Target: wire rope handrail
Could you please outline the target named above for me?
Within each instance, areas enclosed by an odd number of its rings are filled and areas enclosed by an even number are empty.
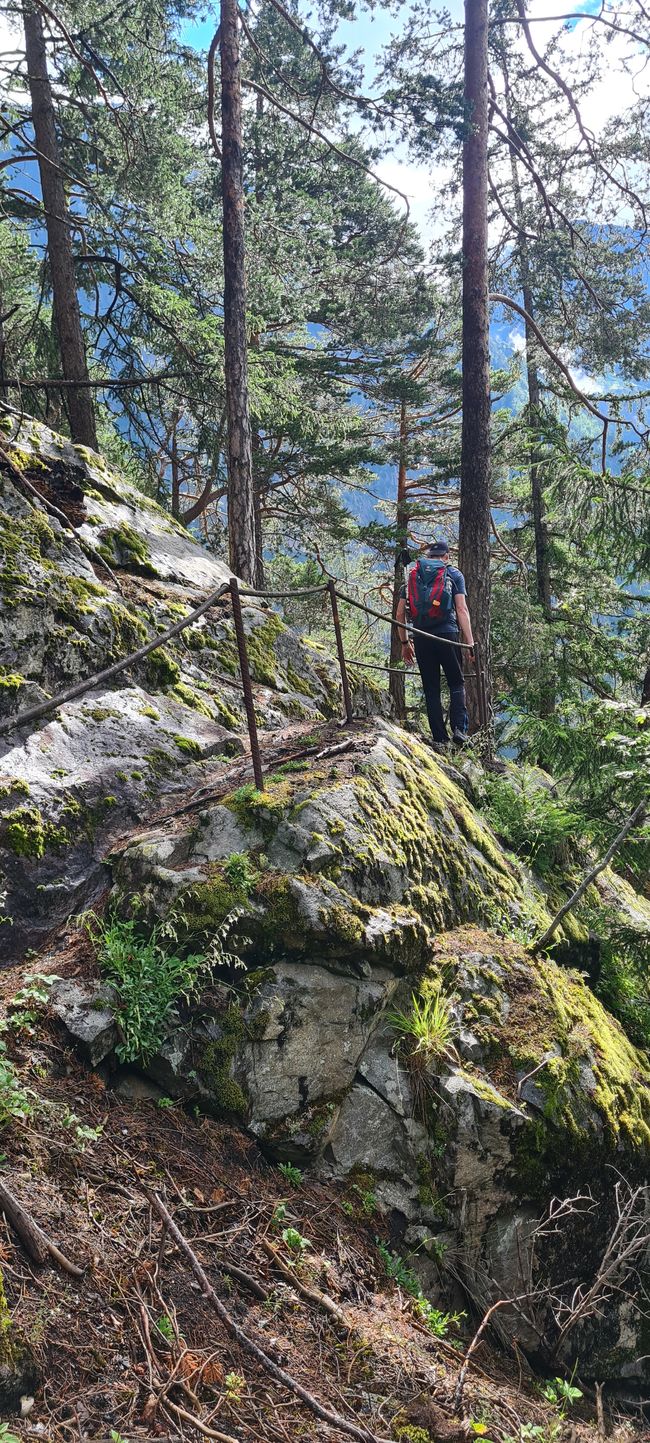
[[[334,577],[321,586],[288,592],[261,591],[250,588],[240,591],[238,578],[232,577],[214,591],[190,613],[129,655],[52,697],[0,722],[0,735],[16,731],[26,724],[43,718],[65,703],[71,701],[115,677],[156,650],[195,622],[226,593],[230,593],[241,676],[241,680],[219,677],[214,678],[243,691],[256,787],[263,791],[262,760],[257,729],[246,633],[243,621],[241,603],[248,598],[282,599],[329,594],[336,641],[346,723],[353,722],[353,707],[347,671],[348,665],[409,677],[406,669],[346,659],[338,607],[338,599],[379,620],[430,640],[476,652],[476,672],[471,674],[477,681],[480,726],[488,731],[488,716],[484,673],[481,666],[479,645],[452,640],[414,626],[408,621],[384,614],[339,590]]]
[[[475,649],[475,643],[468,643],[443,637],[415,626],[408,620],[401,621],[397,618],[381,613],[349,596],[337,589],[338,598],[345,603],[364,611],[369,615],[397,627],[402,627],[412,634],[422,636],[430,640],[433,639],[437,642],[472,651]]]

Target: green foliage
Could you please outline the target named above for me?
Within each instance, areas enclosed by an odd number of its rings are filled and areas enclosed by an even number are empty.
[[[582,830],[600,850],[605,850],[625,819],[647,795],[647,778],[650,773],[650,726],[647,712],[630,700],[589,700],[565,701],[553,717],[541,719],[519,713],[511,735],[521,748],[544,755],[545,763],[561,782],[579,819]],[[629,835],[615,863],[618,869],[624,866],[642,889],[650,872],[650,823]]]
[[[243,1391],[246,1385],[246,1381],[245,1376],[235,1371],[231,1371],[226,1374],[224,1381],[226,1400],[231,1404],[240,1404]]]
[[[284,1178],[294,1187],[299,1187],[303,1179],[303,1175],[300,1169],[288,1162],[278,1164],[278,1169]]]
[[[13,1121],[25,1122],[33,1115],[33,1094],[23,1087],[8,1056],[5,1042],[0,1039],[0,1130]]]
[[[425,1298],[417,1275],[407,1265],[399,1255],[393,1252],[377,1237],[376,1243],[388,1277],[413,1298],[416,1314],[435,1337],[446,1337],[450,1327],[457,1326],[465,1315],[444,1313],[437,1309]]]
[[[373,1216],[377,1213],[379,1206],[376,1196],[372,1188],[365,1188],[354,1183],[353,1190],[359,1198],[359,1203],[361,1211],[367,1218]]]
[[[252,890],[257,880],[258,873],[252,863],[249,855],[245,853],[233,853],[224,861],[224,872],[227,879],[233,888],[244,896],[248,896]]]
[[[60,980],[55,974],[32,974],[25,977],[24,983],[10,1001],[8,1008],[8,1015],[4,1028],[16,1033],[24,1032],[28,1035],[33,1035],[35,1025],[41,1017],[48,1001],[49,991],[53,984]]]
[[[582,1391],[570,1382],[560,1377],[556,1377],[551,1380],[547,1380],[540,1390],[545,1400],[559,1407],[564,1411],[584,1396]]]
[[[542,875],[547,875],[559,866],[572,860],[579,846],[583,825],[581,818],[546,785],[528,777],[525,771],[518,771],[516,777],[486,775],[482,782],[482,809],[486,819],[503,842]]]
[[[81,1153],[85,1152],[87,1145],[96,1142],[101,1138],[104,1124],[94,1127],[82,1123],[74,1112],[67,1108],[62,1112],[61,1123],[71,1131],[75,1150]]]
[[[156,1320],[155,1326],[158,1333],[169,1343],[173,1343],[175,1336],[174,1328],[171,1320],[167,1315],[163,1315]]]
[[[232,918],[227,918],[213,934],[209,949],[195,953],[185,953],[179,945],[179,931],[183,931],[183,919],[177,914],[147,930],[135,917],[127,920],[112,914],[102,920],[93,913],[86,913],[82,921],[95,946],[99,964],[108,981],[115,987],[117,995],[115,1014],[120,1032],[120,1041],[116,1050],[123,1062],[139,1060],[145,1063],[158,1051],[177,1013],[178,1003],[194,998],[215,967],[239,960],[226,952],[223,945],[232,924]]]
[[[406,1013],[400,1010],[390,1013],[388,1019],[395,1031],[410,1044],[411,1055],[420,1054],[427,1058],[450,1056],[454,1031],[454,1022],[451,1006],[451,1000],[437,985],[420,997],[413,993],[410,1012]]]
[[[292,1226],[283,1229],[282,1234],[282,1238],[289,1250],[295,1253],[302,1253],[311,1247],[311,1242]]]

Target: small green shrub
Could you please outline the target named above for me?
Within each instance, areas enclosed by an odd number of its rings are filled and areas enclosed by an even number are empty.
[[[559,865],[570,860],[578,849],[584,830],[584,822],[563,801],[544,787],[528,782],[524,773],[522,785],[516,784],[506,776],[489,776],[483,783],[483,814],[497,835],[511,850],[524,859],[542,875],[546,875]]]
[[[13,1065],[7,1056],[6,1044],[0,1039],[0,1130],[13,1121],[26,1121],[33,1115],[33,1105],[32,1094],[25,1089],[20,1082]]]
[[[249,895],[258,878],[258,873],[252,864],[249,856],[244,853],[233,853],[225,860],[223,870],[229,882],[233,888],[245,895]]]
[[[465,1315],[461,1313],[450,1314],[444,1313],[437,1309],[425,1298],[417,1275],[406,1264],[398,1254],[392,1252],[377,1238],[376,1243],[388,1277],[394,1280],[397,1285],[414,1299],[415,1313],[429,1329],[434,1336],[442,1338],[446,1336],[450,1327],[457,1326]]]
[[[293,1252],[301,1253],[311,1247],[311,1242],[296,1229],[292,1227],[288,1227],[282,1230],[282,1238],[289,1250]]]
[[[115,1012],[121,1036],[117,1049],[118,1057],[125,1062],[139,1060],[146,1062],[159,1050],[176,1007],[181,997],[189,997],[194,990],[204,959],[197,956],[180,957],[167,951],[158,926],[153,928],[148,937],[144,937],[136,920],[123,920],[114,916],[102,921],[93,914],[86,914],[84,924],[96,947],[99,964],[104,974],[116,989],[118,999]]]
[[[282,1175],[292,1186],[297,1187],[301,1185],[303,1178],[301,1170],[292,1164],[287,1162],[278,1164],[278,1169]]]
[[[241,964],[239,959],[224,951],[223,943],[236,914],[227,919],[211,938],[210,948],[203,952],[180,956],[174,918],[155,926],[145,936],[141,923],[134,918],[127,920],[111,915],[101,920],[92,912],[82,917],[82,923],[95,945],[99,964],[104,974],[115,988],[117,995],[115,1013],[121,1036],[117,1049],[118,1058],[125,1062],[139,1060],[146,1062],[159,1050],[182,999],[188,1000],[197,993],[201,981],[218,965]]]
[[[563,1411],[570,1407],[583,1396],[582,1391],[571,1383],[560,1377],[555,1377],[544,1384],[540,1390],[546,1401],[557,1406]]]
[[[60,980],[55,974],[35,974],[26,976],[23,985],[8,1003],[8,1018],[2,1030],[10,1029],[12,1032],[33,1035],[35,1025],[40,1018],[48,1002],[49,990],[54,983]]]

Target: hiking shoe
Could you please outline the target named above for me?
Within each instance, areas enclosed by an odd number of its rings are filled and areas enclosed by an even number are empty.
[[[469,738],[466,733],[461,732],[459,729],[454,729],[452,736],[452,741],[455,746],[460,747],[466,747],[469,743]]]

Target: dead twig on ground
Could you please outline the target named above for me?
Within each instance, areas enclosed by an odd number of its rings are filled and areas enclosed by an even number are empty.
[[[161,1199],[154,1193],[143,1187],[143,1191],[187,1260],[204,1293],[227,1330],[237,1341],[274,1379],[299,1397],[321,1421],[359,1440],[359,1443],[390,1443],[385,1439],[381,1439],[367,1428],[351,1422],[332,1410],[327,1408],[296,1379],[277,1364],[235,1321],[215,1292],[188,1241],[180,1231]]]
[[[49,1257],[58,1263],[61,1268],[73,1277],[79,1280],[84,1277],[86,1269],[79,1267],[70,1260],[45,1233],[41,1227],[9,1190],[5,1184],[0,1181],[0,1207],[20,1239],[25,1249],[35,1263],[42,1265]]]
[[[350,1325],[342,1309],[333,1299],[315,1287],[307,1285],[298,1278],[295,1271],[287,1265],[267,1238],[261,1238],[263,1248],[272,1259],[279,1270],[295,1290],[307,1300],[315,1303],[335,1319],[343,1327],[349,1330]]]

